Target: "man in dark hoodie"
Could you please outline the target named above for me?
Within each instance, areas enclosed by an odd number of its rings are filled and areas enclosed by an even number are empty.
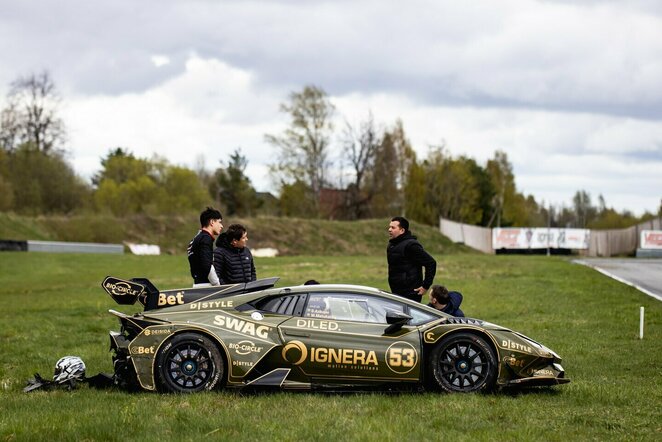
[[[388,228],[390,240],[387,248],[388,278],[391,292],[421,303],[422,296],[432,284],[436,271],[436,262],[433,257],[426,252],[416,238],[409,230],[409,221],[400,216],[392,218]],[[425,271],[425,277],[423,277],[423,267]]]
[[[256,272],[252,254],[247,246],[248,237],[246,228],[240,224],[234,224],[228,227],[227,232],[221,233],[216,242],[216,248],[214,251],[214,265],[221,284],[245,283],[256,280]]]
[[[190,266],[190,272],[194,282],[194,287],[200,287],[212,285],[219,285],[217,274],[212,264],[213,256],[213,247],[214,239],[221,233],[223,226],[221,213],[217,210],[211,207],[207,207],[200,215],[200,223],[201,227],[197,234],[190,242],[187,249],[187,255]]]
[[[433,285],[430,294],[430,301],[429,306],[455,317],[463,317],[465,316],[463,312],[460,308],[463,298],[462,294],[456,291],[448,291],[446,287],[439,285]]]

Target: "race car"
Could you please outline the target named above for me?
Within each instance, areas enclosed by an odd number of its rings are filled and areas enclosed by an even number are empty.
[[[502,387],[555,385],[569,382],[557,353],[522,334],[478,319],[453,317],[421,304],[375,288],[355,285],[330,284],[275,287],[278,278],[263,279],[249,283],[200,288],[189,288],[160,291],[146,278],[122,279],[108,276],[102,283],[103,288],[118,304],[135,304],[137,299],[143,306],[143,311],[132,315],[110,310],[120,321],[122,330],[110,332],[115,384],[127,388],[186,393],[225,388],[274,388],[289,390],[417,389],[453,392],[491,391]]]

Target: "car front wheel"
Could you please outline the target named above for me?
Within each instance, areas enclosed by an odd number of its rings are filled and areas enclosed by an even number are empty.
[[[482,337],[473,333],[464,332],[450,335],[444,338],[433,348],[429,362],[429,370],[433,386],[448,392],[464,392],[489,391],[494,388],[497,372],[497,361],[494,351]]]
[[[224,361],[218,348],[208,337],[194,333],[183,333],[173,337],[161,347],[157,356],[157,377],[162,390],[179,393],[191,393],[206,390],[211,390],[221,385],[225,371]]]

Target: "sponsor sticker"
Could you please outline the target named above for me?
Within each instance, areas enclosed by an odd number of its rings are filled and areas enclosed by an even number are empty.
[[[306,346],[300,341],[294,340],[286,344],[283,348],[281,355],[284,360],[293,364],[294,365],[299,365],[306,359],[308,354],[308,350]]]
[[[259,321],[261,320],[265,317],[259,312],[253,312],[251,315],[251,319]]]
[[[295,365],[299,365],[305,362],[313,364],[326,364],[326,368],[339,369],[368,370],[377,370],[379,363],[375,351],[369,350],[346,348],[316,347],[308,347],[300,341],[295,340],[289,342],[283,347],[282,354],[283,359]]]
[[[303,319],[297,319],[296,323],[296,327],[303,328],[322,330],[336,331],[340,331],[338,323],[334,321],[323,320]]]
[[[154,354],[155,352],[155,346],[151,346],[147,347],[143,346],[134,346],[136,347],[131,347],[131,354],[135,355],[150,354]]]
[[[500,345],[504,348],[512,350],[516,350],[524,352],[533,353],[532,348],[529,346],[514,342],[508,339],[503,339]]]
[[[518,367],[523,368],[524,366],[525,361],[521,359],[517,359],[512,354],[511,356],[507,356],[503,358],[503,362],[507,365],[513,367]]]
[[[406,342],[399,341],[392,344],[387,350],[385,355],[386,363],[390,370],[399,374],[405,374],[413,370],[418,361],[418,352],[412,345]]]
[[[233,308],[233,300],[213,300],[211,301],[197,302],[193,302],[188,305],[191,310],[205,310],[212,309],[229,308]]]
[[[159,293],[157,304],[159,306],[164,306],[169,305],[167,306],[179,305],[184,304],[184,298],[183,300],[184,292],[179,292],[174,295],[166,295],[162,293]]]
[[[144,330],[144,334],[145,336],[156,335],[168,335],[172,333],[172,330],[168,328],[166,329],[149,329],[149,328]]]
[[[252,341],[245,340],[237,343],[231,343],[227,346],[233,350],[239,355],[247,355],[251,353],[261,353],[264,347],[258,346]]]
[[[264,339],[268,339],[268,332],[270,331],[270,327],[265,325],[260,325],[240,319],[222,315],[216,315],[214,318],[213,324],[220,327],[246,335],[258,337]]]

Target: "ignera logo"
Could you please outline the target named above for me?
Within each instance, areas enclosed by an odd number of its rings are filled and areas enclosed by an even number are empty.
[[[308,352],[307,347],[300,341],[295,340],[291,341],[283,347],[282,354],[282,358],[287,361],[294,365],[298,365],[302,363],[307,358]],[[288,359],[288,357],[288,351],[290,355]]]
[[[295,365],[299,365],[305,361],[312,363],[316,363],[339,364],[351,366],[379,366],[375,351],[371,350],[344,348],[312,347],[308,348],[305,344],[300,341],[291,341],[283,347],[282,354],[283,359]]]

